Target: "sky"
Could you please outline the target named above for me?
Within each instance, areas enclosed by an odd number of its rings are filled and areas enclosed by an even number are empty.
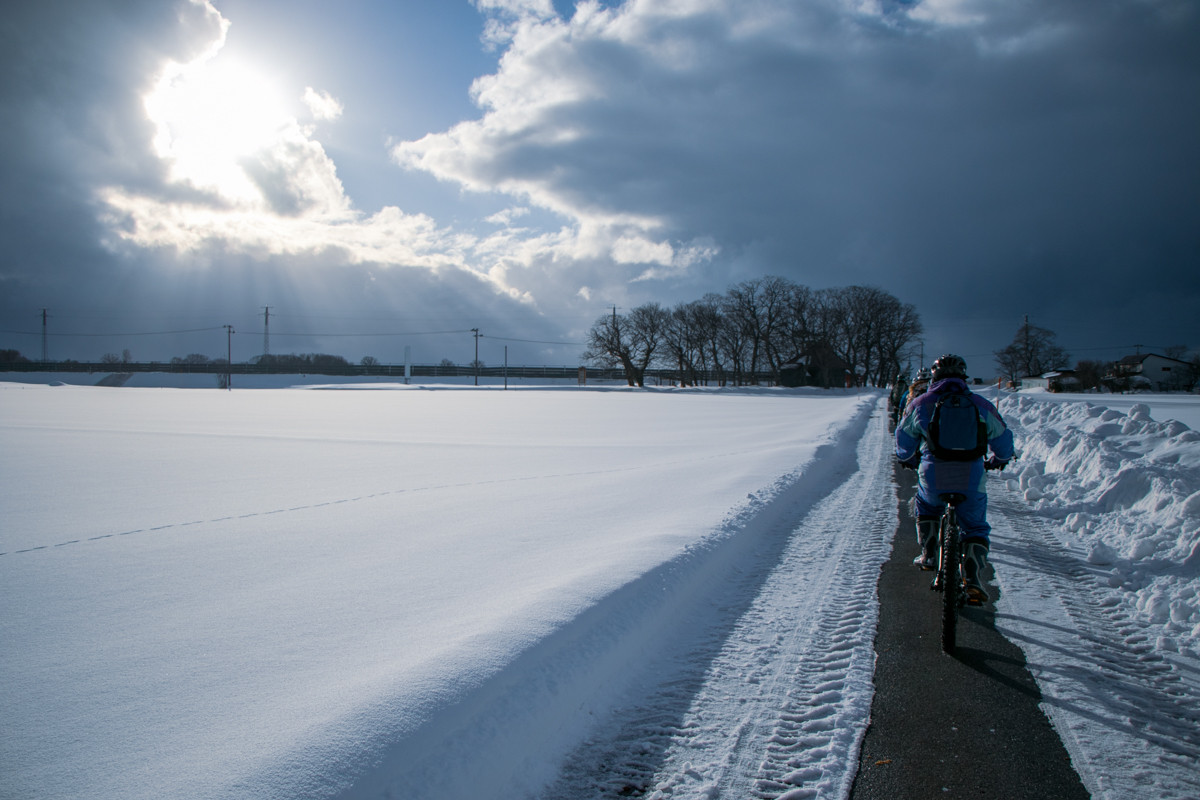
[[[875,285],[918,308],[927,363],[943,351],[964,354],[973,375],[995,375],[992,353],[1010,343],[1024,319],[1051,330],[1075,359],[1106,359],[1179,345],[1200,348],[1200,9],[1191,0],[629,0],[623,3],[490,0],[323,3],[316,0],[100,0],[85,4],[51,0],[9,10],[0,22],[0,345],[40,359],[44,339],[48,358],[90,360],[128,349],[135,360],[163,360],[193,352],[243,361],[262,353],[325,352],[392,363],[470,362],[478,328],[480,361],[575,366],[596,318],[653,301],[668,307],[771,274],[814,288]]]

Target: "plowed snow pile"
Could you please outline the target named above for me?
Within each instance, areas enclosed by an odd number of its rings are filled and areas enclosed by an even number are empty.
[[[1002,593],[996,604],[996,626],[1022,648],[1043,695],[1043,706],[1071,755],[1073,764],[1094,800],[1141,798],[1184,800],[1200,797],[1200,547],[1200,434],[1175,420],[1152,420],[1149,405],[1118,397],[1071,402],[1036,395],[1002,399],[1001,411],[1016,432],[1022,456],[1004,475],[1009,479],[990,493],[994,562]],[[1188,397],[1171,395],[1169,404],[1183,408]]]

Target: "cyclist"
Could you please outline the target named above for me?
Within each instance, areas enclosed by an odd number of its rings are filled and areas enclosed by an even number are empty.
[[[912,403],[914,401],[928,390],[932,376],[930,368],[921,367],[918,371],[909,387],[902,404],[901,413],[901,417],[905,414]]]
[[[918,492],[915,499],[917,537],[923,552],[913,562],[927,571],[935,568],[938,542],[936,526],[945,504],[938,499],[941,493],[958,492],[966,498],[956,509],[962,534],[964,573],[969,600],[974,603],[986,602],[989,598],[983,586],[981,573],[985,566],[990,543],[990,526],[985,518],[987,503],[984,456],[966,460],[948,460],[935,455],[931,426],[940,399],[949,394],[964,395],[968,397],[985,429],[987,449],[992,453],[985,467],[1002,469],[1014,455],[1013,435],[992,403],[968,389],[966,362],[958,355],[946,354],[933,363],[931,386],[928,391],[909,403],[896,430],[896,456],[906,466],[918,469]]]
[[[909,381],[905,373],[898,373],[889,396],[889,430],[893,430],[898,423],[908,396]]]

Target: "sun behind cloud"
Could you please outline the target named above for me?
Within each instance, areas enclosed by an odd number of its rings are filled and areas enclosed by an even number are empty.
[[[171,179],[214,191],[228,199],[241,201],[252,200],[258,193],[240,165],[241,160],[269,146],[288,128],[290,118],[280,89],[253,67],[232,60],[214,51],[195,61],[185,64],[172,63],[167,66],[155,87],[144,99],[145,108],[156,129],[154,145],[157,156],[171,162]]]

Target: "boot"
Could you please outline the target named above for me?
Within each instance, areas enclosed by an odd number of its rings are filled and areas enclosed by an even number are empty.
[[[963,565],[963,570],[968,602],[973,605],[980,605],[987,602],[990,598],[982,583],[983,573],[987,565],[987,557],[989,549],[987,542],[973,541],[964,544]]]
[[[921,554],[915,558],[913,563],[923,570],[931,571],[937,568],[938,537],[936,529],[937,522],[933,520],[920,520],[916,524],[918,542],[922,550]]]

